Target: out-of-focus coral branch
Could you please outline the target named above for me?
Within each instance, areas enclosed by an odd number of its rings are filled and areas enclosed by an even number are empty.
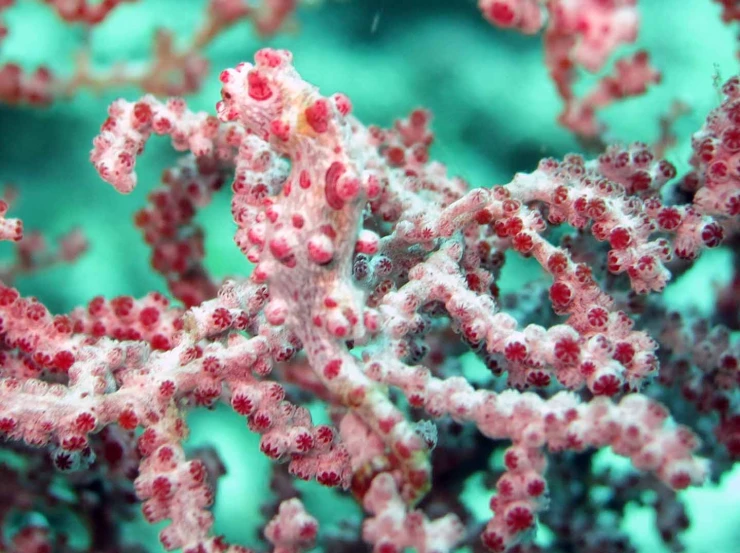
[[[596,118],[597,111],[623,98],[644,94],[648,86],[659,82],[660,74],[650,64],[647,53],[643,51],[616,61],[613,74],[601,78],[593,90],[580,99],[576,94],[574,86],[580,68],[592,73],[600,71],[620,45],[633,43],[637,37],[639,18],[635,0],[510,0],[479,0],[479,6],[486,19],[498,27],[515,29],[526,34],[534,34],[544,29],[545,62],[558,92],[565,103],[559,122],[580,137],[592,141],[603,135],[604,127]]]
[[[0,200],[0,240],[7,240],[16,242],[14,249],[14,259],[0,262],[0,280],[5,283],[11,284],[20,276],[42,271],[60,263],[71,263],[84,254],[88,247],[88,241],[80,229],[73,229],[58,239],[57,248],[51,249],[40,231],[24,232],[22,222],[18,219],[7,219],[3,217],[9,208],[9,203],[16,201],[16,193],[13,187],[6,187],[4,199]]]
[[[146,92],[159,95],[183,95],[197,91],[210,66],[203,52],[221,33],[242,20],[251,21],[257,33],[263,37],[276,33],[293,13],[298,0],[264,0],[256,7],[245,0],[209,0],[202,23],[183,47],[176,46],[173,34],[166,29],[158,29],[154,37],[151,60],[141,64],[123,60],[102,72],[93,66],[93,53],[85,45],[76,56],[74,73],[70,76],[57,75],[51,67],[43,66],[29,73],[16,64],[10,63],[0,66],[0,102],[45,105],[53,101],[71,97],[84,88],[98,94],[111,88],[134,87]],[[89,4],[84,0],[44,0],[52,6],[66,23],[85,25],[89,31],[106,19],[114,8],[122,2],[132,2],[137,0],[106,0],[100,3]],[[0,16],[3,9],[10,8],[13,0],[7,0],[4,5],[0,4]],[[8,33],[7,28],[1,38]]]

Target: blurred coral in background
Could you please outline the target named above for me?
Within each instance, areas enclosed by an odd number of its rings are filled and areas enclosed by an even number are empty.
[[[5,250],[0,273],[0,506],[2,551],[216,551],[535,552],[739,551],[740,314],[740,103],[734,2],[708,1],[682,4],[629,0],[480,0],[476,2],[237,0],[178,2],[166,0],[0,0],[0,182],[7,183],[0,205],[0,239]]]
[[[5,63],[0,70],[0,99],[8,104],[25,103],[41,105],[69,97],[81,89],[99,91],[131,84],[154,94],[175,95],[197,92],[208,70],[208,62],[202,51],[227,28],[242,20],[248,20],[261,36],[268,36],[278,31],[295,9],[297,0],[266,0],[256,7],[244,0],[211,0],[203,11],[201,24],[185,46],[176,46],[171,32],[164,27],[156,30],[152,46],[151,59],[143,64],[134,64],[125,59],[119,60],[103,71],[92,66],[89,40],[83,40],[75,57],[74,71],[68,76],[58,75],[45,64],[28,73],[15,63]],[[101,2],[89,2],[85,0],[46,0],[46,4],[66,23],[83,27],[88,34],[107,19],[119,4],[139,0],[105,0]],[[6,0],[0,6],[0,10],[12,7],[13,0]],[[3,25],[0,29],[0,39],[7,35],[8,29]]]

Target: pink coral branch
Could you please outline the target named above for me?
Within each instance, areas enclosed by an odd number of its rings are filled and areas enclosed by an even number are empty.
[[[595,119],[596,112],[617,100],[643,94],[648,86],[660,82],[660,73],[650,66],[647,53],[643,52],[616,61],[614,75],[603,77],[593,91],[582,98],[577,98],[574,86],[578,67],[592,73],[600,71],[618,48],[623,45],[633,43],[637,37],[639,18],[635,0],[479,0],[479,7],[487,20],[498,27],[515,29],[526,34],[535,34],[544,28],[545,61],[553,81],[565,104],[564,109],[558,119],[561,124],[583,138],[592,139],[603,134],[604,126]]]
[[[561,163],[546,160],[534,174],[518,176],[506,187],[465,192],[463,182],[449,179],[442,166],[427,161],[427,117],[420,111],[391,131],[367,130],[350,115],[351,103],[341,94],[327,99],[299,78],[286,51],[262,50],[255,61],[221,73],[220,124],[203,114],[190,114],[179,100],[161,104],[152,99],[114,105],[91,156],[102,176],[124,194],[135,186],[134,160],[151,133],[171,134],[175,148],[192,150],[198,162],[214,158],[235,166],[232,211],[237,225],[236,244],[256,266],[250,281],[229,284],[218,297],[188,311],[182,327],[196,339],[208,339],[236,326],[260,336],[276,362],[286,361],[302,348],[314,376],[309,386],[322,386],[358,419],[344,419],[342,434],[363,433],[366,447],[351,439],[344,454],[353,464],[353,487],[376,517],[365,525],[365,537],[380,552],[390,543],[426,549],[432,536],[445,534],[446,551],[460,538],[452,519],[432,522],[398,502],[398,497],[413,505],[428,487],[428,441],[387,398],[379,384],[401,388],[413,406],[423,407],[433,415],[473,422],[488,437],[513,441],[512,456],[531,459],[531,475],[512,461],[505,491],[500,490],[493,509],[501,513],[484,533],[484,542],[495,551],[515,542],[543,507],[542,451],[609,446],[678,489],[702,480],[707,468],[693,453],[698,441],[687,429],[670,427],[664,409],[640,395],[626,396],[618,405],[604,400],[585,402],[563,392],[546,401],[533,394],[478,392],[461,378],[439,379],[428,369],[403,362],[414,357],[407,336],[425,331],[419,308],[439,302],[470,343],[484,342],[488,353],[505,356],[512,385],[548,385],[550,371],[566,387],[577,389],[585,384],[596,394],[615,395],[625,383],[633,390],[657,369],[656,344],[645,332],[632,330],[632,322],[599,287],[586,265],[573,263],[569,254],[544,239],[545,222],[536,204],[546,204],[550,221],[584,227],[592,221],[592,232],[623,255],[613,272],[627,271],[637,292],[662,289],[669,275],[658,261],[643,262],[655,249],[667,261],[670,251],[665,240],[650,242],[652,218],[665,219],[653,195],[676,171],[637,145],[625,153],[613,149],[593,163],[572,156]],[[531,325],[522,330],[483,293],[491,279],[465,248],[491,231],[521,253],[532,255],[557,279],[549,291],[557,313],[569,314],[568,324],[547,328]],[[296,436],[264,435],[261,448],[270,456],[296,455]],[[362,228],[360,216],[366,203],[391,226],[384,233]],[[231,401],[238,412],[246,400],[251,426],[259,424],[252,411],[253,394],[237,391]],[[332,469],[317,476],[325,484],[347,483],[350,475]],[[304,454],[290,470],[303,478],[317,473]],[[362,363],[348,353],[347,343],[368,344]],[[349,280],[351,273],[371,279],[378,287],[360,288]],[[406,279],[394,291],[382,288],[382,279]],[[321,283],[316,289],[305,290],[304,282]],[[463,276],[461,266],[476,272]]]
[[[459,511],[431,519],[418,505],[436,492],[431,486],[434,449],[441,446],[437,424],[419,419],[421,411],[490,440],[510,441],[491,507],[495,515],[482,532],[483,545],[500,552],[520,541],[546,512],[549,495],[546,469],[552,453],[608,447],[677,490],[705,480],[708,463],[696,454],[700,440],[689,428],[674,423],[663,406],[638,390],[660,370],[658,342],[629,314],[634,297],[662,291],[671,276],[667,266],[674,254],[686,260],[736,234],[738,179],[734,139],[738,81],[727,82],[725,100],[694,139],[693,171],[682,181],[695,192],[691,203],[675,206],[662,199],[661,190],[677,173],[672,165],[656,159],[645,144],[609,148],[594,161],[571,155],[560,161],[544,159],[536,170],[492,189],[472,188],[430,158],[430,114],[418,109],[388,130],[365,126],[352,115],[351,100],[339,93],[326,98],[296,72],[289,51],[264,49],[250,62],[222,72],[218,117],[190,111],[182,98],[114,102],[89,157],[100,175],[120,193],[133,193],[137,184],[136,161],[153,135],[168,135],[176,151],[190,152],[164,178],[135,219],[153,250],[152,263],[186,307],[172,307],[163,296],[97,298],[68,315],[52,316],[43,305],[7,286],[0,287],[0,319],[3,343],[0,389],[0,430],[10,439],[54,447],[54,463],[68,471],[92,463],[95,437],[111,424],[126,432],[142,429],[137,441],[141,464],[133,485],[149,522],[170,521],[159,537],[167,549],[182,548],[189,553],[241,551],[212,534],[212,490],[204,463],[186,458],[184,413],[188,407],[228,403],[260,437],[260,450],[296,477],[350,490],[368,513],[361,536],[378,553],[397,553],[406,547],[429,553],[447,553],[467,538]],[[617,45],[634,39],[636,19],[632,2],[564,1],[547,3],[550,19],[543,19],[538,2],[481,2],[487,16],[496,23],[533,33],[544,25],[566,59],[596,70]],[[204,270],[202,237],[193,217],[233,170],[231,214],[236,224],[235,244],[254,267],[250,277],[217,282]],[[495,281],[506,250],[533,258],[554,281],[540,295],[546,306],[530,324],[519,323],[516,307],[499,296]],[[297,499],[283,502],[264,534],[279,553],[292,553],[311,546],[319,528]],[[617,78],[609,77],[580,105],[581,115],[632,92],[655,75],[640,54],[617,65]],[[470,346],[491,366],[500,359],[511,390],[477,388],[459,374],[459,365],[449,360]],[[607,246],[582,255],[575,240],[564,248],[547,229],[566,223]],[[328,402],[335,427],[314,424],[308,410],[295,403],[307,391]],[[244,4],[214,3],[224,18],[239,17]],[[722,366],[715,376],[731,389],[732,366]],[[621,274],[631,297],[614,292],[613,281]],[[564,65],[562,92],[569,102],[570,66]],[[18,222],[6,220],[6,239],[19,235]],[[723,426],[718,435],[732,448],[734,433]],[[274,2],[276,13],[291,8],[291,3]],[[275,381],[299,384],[300,392]],[[602,266],[613,276],[600,279]]]

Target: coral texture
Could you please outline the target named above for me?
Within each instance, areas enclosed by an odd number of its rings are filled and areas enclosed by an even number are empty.
[[[68,507],[94,523],[91,550],[122,551],[117,523],[133,516],[129,506],[139,500],[148,523],[167,522],[159,537],[165,549],[199,553],[247,551],[215,534],[211,508],[223,466],[211,449],[186,454],[187,411],[225,402],[260,436],[260,451],[276,463],[273,484],[277,499],[263,534],[277,553],[305,551],[318,542],[333,551],[357,551],[363,542],[376,553],[444,553],[466,544],[491,551],[539,551],[530,539],[540,518],[555,532],[553,551],[571,541],[582,551],[624,551],[628,539],[597,514],[611,510],[619,514],[644,490],[654,490],[661,539],[674,548],[689,520],[675,492],[717,476],[740,457],[740,348],[730,335],[737,327],[737,292],[726,291],[711,322],[674,314],[661,296],[674,272],[684,273],[706,248],[728,247],[737,259],[740,222],[740,79],[732,77],[721,87],[722,101],[692,138],[691,170],[681,175],[648,144],[610,145],[599,155],[543,159],[535,170],[491,188],[473,188],[431,158],[431,113],[419,108],[388,129],[362,124],[345,94],[326,96],[299,75],[289,51],[269,48],[219,75],[222,93],[214,114],[192,111],[181,97],[115,101],[89,155],[100,177],[123,195],[137,190],[136,162],[153,136],[166,136],[182,155],[134,218],[151,250],[151,267],[165,278],[173,301],[156,292],[140,297],[96,298],[68,313],[56,314],[12,286],[16,275],[79,258],[88,245],[77,230],[65,236],[54,253],[38,236],[24,236],[22,221],[8,217],[12,195],[0,203],[0,239],[17,243],[17,260],[0,270],[0,431],[10,449],[31,460],[22,469],[3,465],[4,480],[17,482],[16,503],[53,504],[52,473],[65,472],[79,493]],[[634,0],[480,0],[481,11],[493,24],[531,33],[544,29],[547,62],[566,106],[559,122],[584,138],[602,137],[594,112],[617,98],[643,92],[657,77],[643,52],[621,60],[591,95],[577,100],[571,89],[574,65],[596,72],[619,44],[634,40],[638,23]],[[195,216],[221,189],[230,192],[235,244],[245,257],[244,275],[220,282],[204,266],[203,233]],[[351,536],[323,530],[298,497],[290,478],[315,481],[353,496],[367,515]],[[537,262],[549,281],[506,296],[496,287],[505,253]],[[485,471],[496,477],[487,524],[478,526],[459,496],[468,476]],[[27,524],[3,547],[19,552],[68,547],[41,525]],[[70,12],[64,2],[50,2],[64,19],[99,21],[120,2],[80,3]],[[606,448],[632,462],[634,473],[592,472],[595,451]],[[485,386],[466,379],[458,358],[470,350],[491,372]],[[274,32],[294,2],[266,2],[274,11],[259,11],[264,34]],[[210,2],[210,17],[223,24],[248,14],[235,3]],[[315,424],[306,406],[309,397],[328,404],[332,424]],[[5,101],[39,100],[15,76]],[[611,505],[601,505],[587,491],[602,485],[614,488]],[[190,87],[171,89],[139,82],[146,93],[185,93]],[[487,456],[502,453],[501,475],[487,467]],[[89,491],[96,474],[107,482],[105,490]],[[83,490],[102,499],[85,502]]]

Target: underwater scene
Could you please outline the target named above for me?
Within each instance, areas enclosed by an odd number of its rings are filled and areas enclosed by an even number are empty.
[[[740,553],[740,1],[718,0],[0,0],[0,553],[257,553]]]

